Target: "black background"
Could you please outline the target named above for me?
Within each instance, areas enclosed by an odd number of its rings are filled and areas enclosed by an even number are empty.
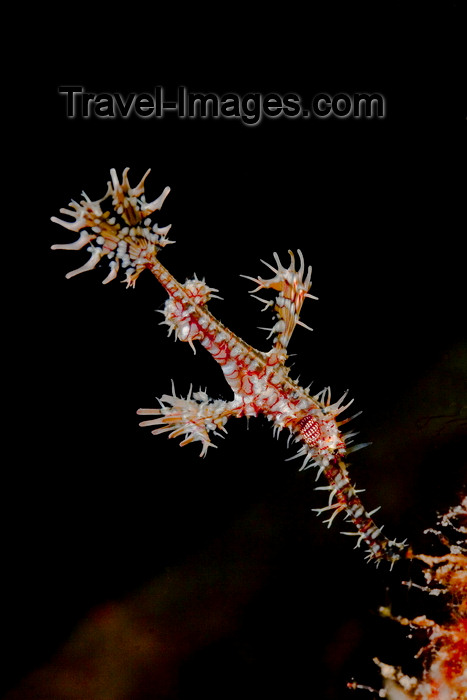
[[[106,602],[124,600],[152,582],[183,576],[187,560],[198,579],[203,571],[235,571],[241,600],[215,637],[189,649],[164,691],[153,684],[119,697],[228,697],[345,698],[347,680],[378,684],[373,655],[394,664],[409,664],[414,648],[405,646],[403,632],[377,617],[378,605],[393,603],[397,613],[412,616],[424,611],[422,598],[399,585],[413,570],[388,572],[366,564],[336,523],[329,531],[310,510],[324,504],[325,494],[313,491],[314,473],[298,473],[284,439],[273,441],[269,424],[261,419],[231,422],[228,436],[201,461],[196,448],[151,435],[137,426],[136,408],[156,405],[155,397],[170,391],[172,378],[180,395],[200,386],[214,397],[230,397],[220,370],[208,355],[170,339],[158,324],[166,294],[148,273],[130,291],[117,281],[103,287],[104,268],[65,281],[65,273],[86,261],[86,252],[50,252],[50,244],[74,239],[48,219],[84,190],[93,199],[104,195],[110,168],[129,167],[133,183],[150,167],[146,197],[155,198],[167,184],[173,189],[157,219],[161,226],[170,223],[176,244],[163,251],[162,261],[180,282],[196,273],[219,291],[225,301],[212,301],[210,310],[236,333],[261,350],[269,347],[259,326],[270,324],[239,274],[268,276],[260,260],[300,248],[313,269],[313,292],[320,300],[306,302],[301,319],[316,330],[297,329],[290,346],[292,374],[319,390],[329,384],[336,398],[348,388],[355,401],[361,438],[374,444],[353,457],[351,471],[370,508],[383,505],[377,518],[388,534],[430,549],[421,532],[435,522],[436,512],[456,503],[465,482],[465,271],[462,158],[465,116],[462,99],[457,5],[447,3],[443,11],[342,14],[307,17],[287,11],[288,22],[252,25],[245,9],[245,22],[227,36],[224,22],[186,38],[176,25],[137,26],[138,39],[114,39],[89,27],[84,16],[76,34],[46,41],[49,58],[30,50],[31,71],[17,92],[29,96],[28,111],[20,110],[14,133],[22,182],[21,216],[14,226],[13,284],[3,289],[11,317],[9,377],[13,378],[11,448],[3,472],[3,558],[2,635],[8,646],[2,687],[12,687],[33,670],[47,664],[83,618]],[[92,92],[151,92],[159,84],[172,96],[180,85],[203,92],[297,93],[306,103],[318,92],[380,92],[386,97],[386,119],[264,119],[255,127],[235,120],[138,119],[67,119],[58,86],[77,84]],[[221,608],[233,582],[206,573],[206,585]],[[188,600],[187,614],[210,601]]]

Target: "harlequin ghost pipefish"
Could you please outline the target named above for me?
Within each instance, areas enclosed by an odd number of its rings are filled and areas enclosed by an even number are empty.
[[[172,242],[167,236],[170,226],[161,227],[152,223],[150,215],[161,208],[170,190],[166,188],[156,200],[147,203],[145,196],[145,183],[149,169],[136,187],[130,187],[127,167],[120,182],[113,168],[105,197],[92,202],[83,191],[80,203],[73,201],[59,212],[72,218],[70,222],[52,216],[52,221],[72,231],[81,233],[74,243],[52,245],[53,249],[78,250],[86,246],[91,256],[84,265],[68,273],[67,279],[92,269],[105,257],[109,261],[110,271],[103,283],[116,279],[121,269],[128,287],[134,287],[139,275],[145,270],[152,272],[169,296],[162,311],[169,335],[174,333],[176,339],[187,342],[196,353],[194,342],[199,342],[221,366],[224,376],[234,395],[232,401],[212,400],[204,391],[190,392],[186,398],[166,394],[161,397],[159,408],[139,409],[137,413],[150,417],[140,425],[153,427],[153,435],[168,432],[170,438],[182,436],[181,446],[196,442],[201,443],[201,457],[212,444],[210,436],[225,432],[228,418],[263,415],[273,424],[273,434],[278,435],[285,428],[299,445],[298,453],[289,459],[303,458],[301,470],[316,466],[318,478],[323,474],[329,484],[317,488],[329,491],[328,505],[314,509],[319,514],[329,512],[328,527],[338,513],[343,512],[356,529],[349,534],[358,536],[357,547],[363,542],[368,550],[367,559],[395,561],[400,558],[405,545],[386,538],[367,511],[349,477],[345,460],[350,453],[365,445],[352,445],[353,432],[343,434],[340,428],[356,416],[337,420],[353,401],[346,402],[347,393],[333,403],[329,387],[314,396],[289,377],[287,347],[296,325],[308,327],[298,318],[305,298],[317,299],[308,292],[311,286],[311,266],[306,271],[302,252],[298,250],[298,270],[294,254],[289,250],[290,262],[286,268],[274,252],[275,266],[265,263],[274,274],[270,279],[248,277],[256,286],[251,293],[265,305],[262,311],[273,310],[277,320],[269,331],[274,341],[267,353],[253,348],[227,328],[210,313],[206,305],[217,291],[195,276],[181,285],[158,260],[159,251]],[[254,292],[273,289],[276,294],[274,301],[256,297]],[[100,206],[111,197],[113,212]]]

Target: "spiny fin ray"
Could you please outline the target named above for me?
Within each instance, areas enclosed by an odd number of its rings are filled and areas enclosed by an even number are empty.
[[[311,266],[308,267],[305,279],[305,264],[301,250],[297,251],[300,262],[300,267],[297,271],[294,253],[289,250],[290,262],[288,267],[283,266],[277,253],[274,253],[276,267],[262,260],[263,264],[270,268],[274,275],[271,279],[256,278],[245,275],[241,276],[254,282],[258,286],[250,292],[252,296],[266,305],[263,311],[274,304],[255,296],[255,292],[264,289],[273,289],[279,293],[275,300],[274,309],[278,321],[270,330],[270,335],[275,334],[274,349],[283,352],[287,347],[296,325],[312,330],[308,325],[299,320],[300,312],[305,298],[317,299],[308,292],[311,286]]]

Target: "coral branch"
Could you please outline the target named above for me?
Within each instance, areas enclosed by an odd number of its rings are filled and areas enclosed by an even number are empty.
[[[418,586],[429,595],[445,594],[449,615],[447,621],[439,622],[428,619],[424,615],[413,619],[401,617],[392,618],[401,624],[426,631],[428,642],[419,652],[424,661],[424,672],[420,679],[406,676],[401,670],[377,660],[385,684],[385,696],[390,700],[460,700],[467,697],[467,540],[465,536],[467,529],[467,496],[459,505],[451,509],[440,518],[440,524],[446,530],[449,526],[455,535],[442,532],[437,532],[442,538],[448,550],[444,555],[436,556],[410,553],[411,557],[427,565],[423,572],[427,586]],[[384,616],[392,617],[387,610],[383,609]],[[457,537],[455,542],[450,542],[453,536]]]

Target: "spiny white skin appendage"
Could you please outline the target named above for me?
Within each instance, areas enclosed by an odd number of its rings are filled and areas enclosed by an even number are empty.
[[[171,226],[159,228],[157,224],[153,225],[149,215],[161,208],[170,191],[168,187],[153,202],[147,203],[144,194],[144,182],[150,171],[149,169],[135,188],[130,187],[127,176],[129,168],[123,171],[122,184],[120,184],[115,170],[111,169],[111,181],[103,198],[93,201],[82,191],[83,200],[78,203],[72,199],[69,205],[70,209],[62,208],[60,213],[73,217],[74,221],[70,222],[51,216],[52,221],[72,231],[81,231],[79,239],[70,244],[56,244],[51,247],[55,250],[78,250],[91,243],[87,250],[90,254],[90,258],[83,266],[68,273],[65,277],[70,278],[95,268],[104,256],[109,262],[110,272],[103,281],[104,285],[116,278],[120,267],[124,269],[128,286],[133,286],[140,273],[155,256],[158,249],[174,242],[166,238]],[[102,211],[101,203],[111,196],[115,212],[122,218],[122,223],[117,222],[116,217]]]
[[[204,457],[209,446],[214,446],[209,437],[209,431],[216,435],[222,435],[218,431],[227,432],[224,426],[228,418],[228,402],[220,400],[212,401],[205,392],[200,391],[193,394],[193,398],[191,398],[192,391],[191,387],[186,399],[177,397],[172,383],[172,395],[163,395],[160,400],[161,408],[157,409],[141,409],[137,412],[141,415],[158,416],[149,420],[141,421],[140,426],[160,426],[153,430],[152,434],[157,435],[168,431],[170,438],[184,436],[180,446],[199,440],[202,444],[200,456]]]
[[[301,469],[318,468],[317,478],[323,473],[329,485],[317,488],[329,490],[329,502],[318,513],[329,512],[328,527],[338,513],[344,512],[354,525],[358,536],[357,547],[363,541],[368,548],[368,557],[378,562],[385,558],[392,563],[399,558],[404,544],[386,539],[362,505],[357,491],[350,482],[344,460],[349,453],[366,445],[352,445],[355,433],[342,433],[339,428],[354,417],[338,420],[339,415],[349,407],[352,401],[345,402],[346,394],[332,404],[329,387],[314,396],[290,378],[286,364],[288,343],[297,324],[309,329],[299,318],[305,298],[317,299],[309,293],[311,285],[311,266],[306,269],[302,253],[298,251],[299,265],[297,270],[294,254],[289,250],[290,262],[286,268],[274,252],[275,266],[265,263],[274,274],[270,279],[247,277],[257,285],[250,294],[264,305],[263,311],[272,310],[277,319],[273,326],[266,329],[273,338],[272,348],[267,353],[253,348],[229,330],[208,311],[207,304],[217,291],[195,276],[181,285],[158,260],[159,250],[174,241],[166,239],[170,226],[160,228],[151,221],[150,215],[161,207],[170,190],[166,188],[156,200],[146,203],[143,186],[149,170],[135,188],[130,187],[127,167],[124,171],[121,184],[113,169],[106,196],[93,202],[85,194],[79,204],[74,201],[60,213],[73,217],[71,222],[52,217],[52,221],[80,234],[75,243],[54,245],[52,249],[77,250],[89,245],[90,257],[86,263],[66,276],[71,277],[94,268],[103,258],[108,260],[111,269],[103,283],[116,279],[120,268],[124,269],[127,286],[133,286],[144,268],[150,270],[170,296],[161,311],[169,335],[189,344],[194,351],[196,341],[217,360],[234,395],[233,401],[211,400],[204,391],[190,392],[186,398],[177,397],[172,386],[172,395],[162,395],[159,408],[139,409],[138,414],[150,417],[140,425],[154,427],[153,434],[168,433],[170,437],[182,437],[181,445],[197,442],[201,443],[201,456],[205,456],[212,443],[209,435],[223,435],[228,418],[263,414],[273,425],[273,432],[277,437],[285,427],[301,446],[291,459],[303,458]],[[256,291],[273,289],[276,293],[274,301],[256,297]],[[110,196],[114,212],[104,210],[101,205]]]

